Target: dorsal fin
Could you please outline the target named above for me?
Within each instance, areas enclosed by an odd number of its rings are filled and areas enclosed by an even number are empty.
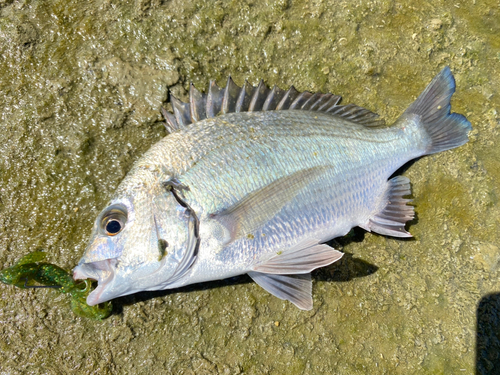
[[[198,91],[191,83],[189,93],[189,101],[185,103],[179,100],[172,95],[170,99],[173,111],[173,115],[162,108],[162,113],[165,118],[167,131],[172,132],[192,123],[223,114],[237,112],[249,112],[290,109],[315,111],[328,113],[334,116],[340,117],[365,126],[383,126],[385,122],[377,114],[353,104],[339,105],[342,97],[329,93],[324,94],[320,92],[312,93],[307,91],[299,92],[292,86],[286,92],[275,85],[271,90],[261,79],[258,86],[254,87],[246,81],[242,87],[237,86],[229,76],[225,88],[220,88],[214,81],[210,81],[207,95]]]
[[[258,85],[256,90],[254,92],[249,105],[248,111],[251,112],[261,111],[268,95],[271,93],[269,88],[264,84],[263,80],[261,80]]]
[[[211,118],[216,116],[221,110],[223,100],[224,96],[224,91],[211,79],[208,92],[206,100],[206,112],[207,118]]]
[[[241,88],[237,86],[234,82],[231,77],[229,77],[226,86],[223,91],[223,96],[222,107],[221,112],[224,114],[228,113],[235,112],[237,99],[240,92]]]
[[[282,98],[285,94],[285,92],[275,85],[274,86],[269,94],[268,94],[266,99],[262,108],[263,111],[272,110],[276,109],[277,106],[280,102]]]
[[[198,91],[192,83],[190,85],[189,101],[190,107],[191,122],[196,122],[207,118],[206,111],[206,96]]]
[[[236,112],[243,112],[248,111],[248,108],[252,97],[256,89],[255,87],[254,87],[246,80],[238,96],[236,108]]]
[[[276,110],[280,110],[287,109],[291,106],[290,105],[300,93],[293,87],[295,86],[291,86],[286,92],[276,108]]]

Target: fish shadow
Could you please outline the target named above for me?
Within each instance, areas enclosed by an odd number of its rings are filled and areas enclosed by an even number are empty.
[[[500,374],[500,293],[494,293],[482,297],[478,304],[477,311],[476,354],[476,375],[496,374]]]
[[[357,278],[365,277],[374,274],[378,269],[378,267],[363,260],[353,257],[353,254],[349,253],[344,253],[343,257],[332,265],[315,270],[312,274],[312,278],[317,281],[336,282],[347,282]]]
[[[151,291],[141,292],[118,298],[113,301],[113,315],[117,315],[122,313],[123,307],[148,300],[162,297],[181,292],[184,293],[214,289],[230,285],[236,285],[252,283],[253,281],[247,274],[243,275],[221,280],[194,284],[179,288],[156,291]],[[360,259],[354,258],[352,253],[344,253],[344,256],[338,261],[329,266],[315,270],[312,274],[312,279],[317,281],[340,282],[346,282],[356,278],[368,276],[376,272],[378,267]],[[337,249],[341,248],[351,242],[363,242],[365,231],[360,228],[354,228],[348,235],[328,242],[327,244]]]
[[[193,284],[178,288],[154,291],[145,291],[117,298],[113,300],[113,309],[112,314],[117,315],[123,313],[123,306],[132,305],[136,303],[167,296],[171,294],[180,293],[185,293],[208,290],[222,287],[230,285],[237,285],[251,283],[254,281],[248,275],[247,274],[226,279],[201,283]]]
[[[346,252],[345,251],[343,257],[338,261],[329,266],[318,269],[312,272],[312,279],[320,281],[343,282],[347,282],[353,279],[368,276],[374,273],[378,270],[378,267],[370,263],[358,258],[354,258],[353,254]],[[328,245],[336,249],[341,250],[350,243],[359,243],[364,241],[366,231],[358,227],[355,227],[346,235],[327,242]]]

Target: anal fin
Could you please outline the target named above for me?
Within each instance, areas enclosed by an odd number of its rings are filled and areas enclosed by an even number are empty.
[[[388,181],[388,187],[385,196],[386,206],[378,213],[369,219],[369,224],[363,227],[364,229],[378,233],[383,235],[387,235],[397,237],[413,237],[410,233],[405,230],[405,223],[414,218],[414,208],[406,204],[412,199],[406,199],[402,197],[411,194],[410,181],[407,177],[401,176],[397,176]]]

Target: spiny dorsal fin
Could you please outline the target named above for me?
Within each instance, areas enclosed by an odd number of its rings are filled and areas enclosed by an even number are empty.
[[[189,101],[190,107],[191,122],[196,122],[207,118],[206,113],[206,96],[198,91],[191,82],[190,87]]]
[[[220,112],[222,105],[224,94],[224,90],[221,90],[214,80],[210,81],[209,89],[206,100],[206,110],[207,118],[212,118],[216,116]]]
[[[174,115],[166,110],[166,109],[162,107],[161,110],[162,114],[166,120],[165,127],[168,132],[171,133],[178,130],[179,129],[178,124]]]
[[[190,104],[182,102],[176,98],[171,94],[171,103],[173,110],[176,122],[177,122],[175,128],[181,128],[188,124],[192,123],[191,115],[190,110]]]
[[[256,90],[254,92],[249,105],[248,111],[251,112],[261,111],[263,107],[263,105],[267,97],[271,92],[269,88],[264,84],[263,80],[261,80],[258,85]]]
[[[292,85],[286,92],[275,85],[271,90],[261,79],[258,86],[254,87],[246,81],[242,87],[237,86],[229,76],[225,88],[220,88],[214,81],[210,81],[207,95],[198,91],[191,83],[189,93],[189,100],[186,104],[171,95],[171,103],[173,110],[173,115],[161,109],[166,121],[167,131],[172,132],[192,123],[217,116],[219,114],[276,110],[285,110],[289,109],[325,112],[365,126],[381,126],[386,123],[380,119],[378,115],[366,109],[350,104],[343,106],[339,104],[341,97],[330,93],[312,93],[307,91],[298,92]]]
[[[266,99],[262,108],[263,111],[272,110],[276,109],[277,106],[280,102],[285,93],[285,92],[275,85],[274,86],[269,94]]]
[[[295,86],[291,86],[287,92],[286,90],[286,92],[276,108],[276,110],[280,110],[289,108],[291,104],[300,93],[293,87]]]
[[[239,94],[241,89],[234,82],[231,77],[229,77],[223,94],[222,108],[221,112],[224,114],[228,113],[235,112],[236,104]]]
[[[249,108],[250,101],[256,88],[254,87],[246,80],[238,96],[236,108],[235,112],[240,113],[238,112],[243,112],[248,111],[248,106]]]

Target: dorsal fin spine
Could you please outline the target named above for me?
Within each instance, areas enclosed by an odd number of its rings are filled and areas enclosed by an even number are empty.
[[[288,109],[290,105],[293,101],[299,94],[299,92],[295,89],[293,85],[286,91],[286,92],[280,102],[277,106],[276,110],[284,110]]]
[[[221,90],[214,80],[211,80],[210,83],[206,101],[206,112],[207,118],[211,118],[216,116],[220,112],[221,108],[222,99]]]
[[[379,119],[377,114],[353,104],[343,106],[339,105],[342,97],[329,93],[324,94],[320,92],[312,93],[307,91],[298,92],[292,85],[286,92],[275,85],[271,89],[261,80],[256,88],[246,81],[241,88],[235,84],[229,75],[225,88],[221,88],[211,79],[207,94],[200,93],[191,82],[189,90],[189,99],[187,103],[182,102],[172,95],[170,99],[173,110],[173,115],[161,109],[166,121],[166,127],[169,132],[176,131],[192,123],[215,117],[219,114],[276,110],[307,110],[327,113],[366,126],[380,126],[384,124],[383,120]]]
[[[191,123],[190,114],[190,106],[188,103],[184,103],[179,100],[172,95],[171,96],[171,102],[174,113],[175,118],[179,128],[181,128]]]
[[[318,111],[323,111],[327,112],[329,108],[330,108],[337,105],[340,101],[341,97],[337,95],[334,95],[332,94],[328,101],[327,101],[321,105],[318,109]]]
[[[189,97],[190,101],[190,111],[191,123],[197,122],[206,118],[206,95],[202,94],[199,90],[196,89],[192,82],[190,85],[190,93]]]
[[[244,111],[245,111],[244,106],[245,100],[249,101],[248,100],[247,90],[248,88],[247,87],[249,84],[247,80],[246,80],[241,89],[237,99],[235,111],[237,113]]]
[[[313,94],[307,91],[303,91],[305,92],[300,93],[296,98],[291,104],[289,108],[292,109],[301,109],[303,105]]]
[[[162,114],[167,122],[164,124],[167,131],[167,132],[171,133],[179,129],[179,125],[178,125],[174,115],[166,110],[166,109],[162,107],[161,110]]]
[[[241,89],[236,85],[229,75],[227,82],[224,92],[221,112],[224,114],[234,112],[238,95]]]

